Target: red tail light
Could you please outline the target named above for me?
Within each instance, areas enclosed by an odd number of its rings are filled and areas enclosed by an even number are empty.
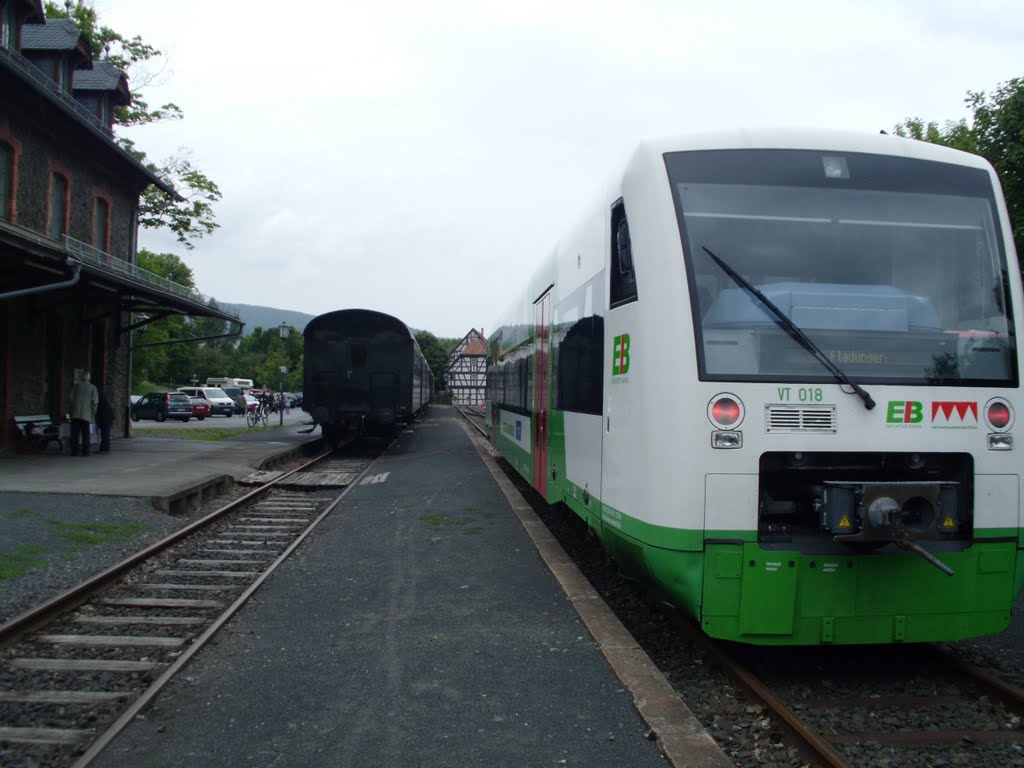
[[[991,428],[996,431],[1005,431],[1012,425],[1013,419],[1013,414],[1011,409],[1009,403],[1001,398],[994,398],[986,404],[985,411],[985,416],[988,423]]]
[[[170,398],[169,394],[165,394],[164,399],[165,406],[170,404]]]
[[[708,417],[714,426],[720,429],[731,429],[739,425],[744,416],[744,409],[741,401],[732,394],[721,394],[716,396],[710,401],[708,409]]]
[[[712,415],[714,420],[723,425],[730,425],[734,423],[738,420],[740,413],[740,409],[738,404],[730,398],[723,398],[712,405]]]

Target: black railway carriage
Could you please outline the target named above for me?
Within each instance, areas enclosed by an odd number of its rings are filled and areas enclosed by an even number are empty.
[[[304,409],[323,430],[324,436],[335,445],[346,437],[368,431],[386,431],[423,410],[432,399],[433,377],[428,364],[408,327],[397,318],[377,311],[358,309],[346,309],[323,314],[313,319],[304,330]]]

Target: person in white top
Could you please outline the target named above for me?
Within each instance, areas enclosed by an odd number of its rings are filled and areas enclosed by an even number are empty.
[[[69,413],[71,418],[70,430],[71,434],[71,456],[81,456],[89,456],[90,434],[90,425],[95,422],[97,408],[99,401],[97,388],[90,381],[91,376],[87,370],[80,375],[80,380],[73,385],[70,395]]]

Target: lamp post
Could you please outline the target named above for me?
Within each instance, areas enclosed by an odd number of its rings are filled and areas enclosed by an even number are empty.
[[[282,363],[280,367],[280,388],[279,411],[280,426],[283,426],[284,404],[284,377],[287,370],[285,364],[285,354],[286,352],[285,343],[289,336],[290,332],[290,326],[283,321],[278,328],[280,338],[282,341]]]

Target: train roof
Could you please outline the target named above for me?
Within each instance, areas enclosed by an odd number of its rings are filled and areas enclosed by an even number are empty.
[[[870,153],[957,164],[990,170],[991,166],[986,160],[976,155],[936,144],[893,135],[845,130],[831,130],[804,128],[753,128],[698,132],[644,141],[637,146],[633,157],[652,154],[659,156],[670,152],[729,149],[794,149]]]
[[[375,310],[353,308],[337,310],[317,316],[308,323],[304,331],[304,335],[309,335],[311,331],[326,325],[340,326],[347,324],[362,324],[365,328],[366,326],[399,331],[406,335],[415,343],[415,338],[408,326],[398,318]]]

